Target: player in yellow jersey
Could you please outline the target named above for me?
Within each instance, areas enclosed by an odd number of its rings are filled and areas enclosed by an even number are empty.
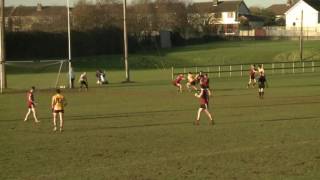
[[[64,131],[63,130],[63,126],[64,124],[63,120],[64,108],[67,104],[66,98],[62,95],[60,89],[58,89],[57,88],[56,93],[52,98],[52,102],[51,104],[53,115],[53,124],[54,126],[53,131],[57,131],[57,125],[56,121],[57,117],[57,114],[59,114],[60,122],[60,132]]]

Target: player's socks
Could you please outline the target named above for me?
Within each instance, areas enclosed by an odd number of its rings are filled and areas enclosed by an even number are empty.
[[[194,124],[195,125],[197,126],[201,124],[198,122],[201,120],[196,120]]]
[[[57,131],[57,127],[55,126],[53,129],[54,133],[55,132]]]

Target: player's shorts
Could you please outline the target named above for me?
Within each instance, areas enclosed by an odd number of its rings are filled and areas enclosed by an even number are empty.
[[[259,84],[259,88],[262,89],[260,88],[265,88],[265,84]]]
[[[80,84],[85,86],[88,87],[88,85],[86,81],[80,81]]]
[[[35,106],[35,104],[31,102],[27,102],[29,103],[27,105],[29,109],[36,107]]]
[[[53,113],[64,113],[64,110],[53,110]]]
[[[178,83],[174,81],[173,84],[174,86],[179,87],[180,83]]]
[[[254,80],[255,78],[254,74],[253,76],[252,74],[250,77],[251,80]]]
[[[205,104],[200,104],[200,108],[204,109],[208,109],[208,107],[209,107],[207,103]]]

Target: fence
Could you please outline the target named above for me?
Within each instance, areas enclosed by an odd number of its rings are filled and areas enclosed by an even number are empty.
[[[177,67],[172,67],[171,74],[173,80],[177,74],[182,74],[186,75],[188,72],[197,73],[201,71],[204,73],[208,74],[209,77],[219,77],[217,78],[223,77],[244,76],[248,76],[248,72],[251,64],[233,64],[231,65],[217,65],[199,66]],[[265,70],[267,74],[271,74],[304,73],[311,73],[316,71],[316,68],[320,68],[320,62],[310,61],[304,61],[300,62],[288,62],[266,63],[258,63],[263,65]]]

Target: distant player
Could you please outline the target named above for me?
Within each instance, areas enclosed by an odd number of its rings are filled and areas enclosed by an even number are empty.
[[[200,107],[197,113],[197,118],[195,124],[195,125],[199,125],[201,113],[202,112],[204,111],[210,120],[210,124],[213,125],[214,125],[214,122],[212,117],[209,111],[208,110],[209,101],[209,97],[211,94],[211,93],[208,89],[203,86],[201,86],[201,90],[199,94],[196,93],[195,96],[199,98],[200,98]]]
[[[201,72],[200,70],[199,74],[197,74],[195,78],[197,83],[200,84],[201,84],[201,82],[204,77],[202,70]]]
[[[249,71],[249,81],[247,87],[248,89],[251,85],[251,87],[255,87],[256,83],[256,81],[255,76],[257,71],[256,70],[255,65],[251,65]]]
[[[54,128],[53,129],[54,132],[57,131],[57,124],[56,122],[57,116],[59,113],[60,123],[60,132],[64,131],[63,130],[64,124],[63,114],[64,116],[64,108],[67,104],[67,102],[65,98],[61,93],[60,89],[58,89],[57,88],[56,93],[52,98],[52,102],[51,105],[53,116],[53,124]]]
[[[258,93],[259,91],[259,98],[262,99],[264,98],[264,90],[267,83],[265,76],[266,75],[261,75],[258,80],[258,84],[259,88]]]
[[[27,97],[27,101],[28,111],[25,117],[24,122],[26,122],[27,121],[30,114],[32,111],[34,119],[36,123],[37,123],[41,122],[37,119],[35,106],[36,106],[34,95],[35,88],[33,85],[29,91],[28,90]]]
[[[208,74],[204,74],[202,78],[200,80],[200,86],[202,86],[208,89],[209,91],[209,78]]]
[[[184,75],[183,74],[179,74],[173,82],[173,85],[177,87],[178,87],[178,92],[182,93],[180,92],[182,92],[182,88],[181,81],[184,80]]]
[[[196,80],[194,76],[191,72],[189,72],[187,78],[188,81],[186,85],[188,89],[198,90],[197,89],[196,84]]]
[[[260,76],[265,76],[265,71],[263,65],[264,64],[262,64],[258,66],[258,71]]]
[[[86,74],[86,72],[85,72],[81,74],[79,80],[80,85],[80,89],[81,91],[84,87],[87,92],[88,88],[88,82]]]
[[[264,90],[266,86],[268,86],[267,80],[266,77],[264,68],[262,64],[258,66],[259,77],[258,81],[259,91],[258,90],[259,94],[259,98],[262,99],[264,98]]]

